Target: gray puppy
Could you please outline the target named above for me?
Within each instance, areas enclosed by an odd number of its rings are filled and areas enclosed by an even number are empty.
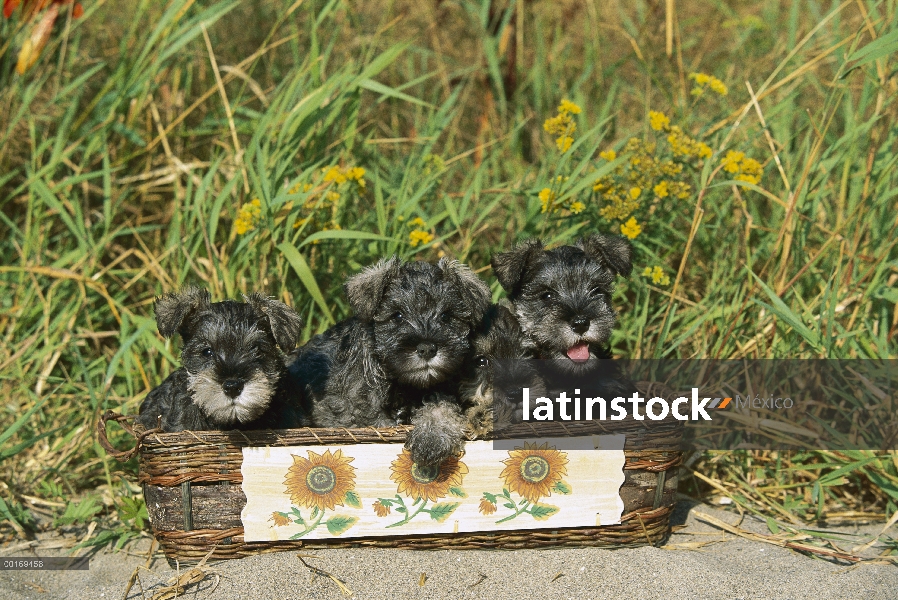
[[[489,289],[465,266],[456,261],[444,259],[435,264],[423,262],[402,262],[397,256],[381,261],[347,280],[344,288],[356,316],[341,322],[309,341],[289,366],[292,379],[302,382],[311,405],[314,425],[320,427],[390,426],[405,423],[415,425],[405,444],[418,465],[434,466],[463,449],[465,423],[457,399],[458,375],[470,351],[472,334],[490,303]]]
[[[505,305],[491,305],[473,341],[473,357],[469,362],[460,386],[460,399],[466,408],[465,415],[471,436],[479,437],[512,424],[522,422],[523,410],[523,388],[529,388],[531,399],[546,395],[546,387],[535,360],[535,346],[522,330],[514,314]]]
[[[617,236],[593,235],[580,240],[576,244],[545,250],[540,240],[527,240],[509,251],[495,255],[492,260],[493,270],[515,308],[515,312],[526,335],[534,342],[539,358],[548,359],[546,372],[550,389],[565,387],[601,367],[603,358],[610,358],[609,340],[616,318],[616,312],[610,302],[616,275],[628,276],[632,268],[632,249],[627,239]]]
[[[291,380],[287,378],[284,351],[293,351],[300,335],[302,322],[299,316],[286,305],[257,293],[244,296],[245,303],[229,300],[212,304],[207,290],[189,286],[180,293],[168,293],[155,300],[156,321],[160,334],[169,339],[178,332],[183,340],[181,356],[183,366],[174,372],[159,386],[150,392],[142,402],[137,423],[148,429],[157,427],[160,418],[163,431],[287,428],[307,425],[300,402],[301,390],[291,387]]]

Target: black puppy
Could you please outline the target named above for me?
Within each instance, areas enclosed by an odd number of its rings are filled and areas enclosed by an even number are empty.
[[[535,345],[525,335],[513,313],[505,305],[492,305],[485,316],[482,324],[473,341],[473,357],[469,362],[460,387],[460,399],[465,407],[465,415],[471,437],[479,437],[512,424],[522,422],[523,412],[523,388],[529,388],[530,398],[545,396],[546,389],[535,358]]]
[[[229,300],[212,304],[208,290],[188,286],[182,293],[170,293],[156,299],[155,310],[158,330],[166,339],[179,332],[183,341],[181,356],[182,366],[146,396],[141,405],[137,423],[148,429],[156,427],[160,416],[163,431],[287,428],[307,425],[300,403],[301,389],[290,387],[291,380],[286,377],[285,353],[293,350],[301,332],[301,318],[286,305],[255,292],[244,297],[245,303]]]
[[[628,276],[632,268],[632,249],[627,239],[617,236],[593,235],[580,240],[576,244],[545,250],[540,240],[527,240],[509,251],[495,255],[492,260],[493,270],[512,303],[522,328],[535,345],[538,357],[545,360],[547,382],[550,390],[573,388],[598,373],[613,367],[605,358],[610,358],[609,339],[617,316],[611,302],[615,276]]]
[[[463,449],[465,422],[457,400],[458,376],[471,349],[471,336],[490,303],[489,289],[465,266],[453,260],[441,259],[437,264],[401,261],[397,256],[382,261],[347,280],[345,290],[355,315],[310,340],[290,366],[291,377],[304,383],[305,394],[311,401],[314,425],[320,427],[390,426],[404,423],[416,426],[405,443],[418,465],[434,466]]]

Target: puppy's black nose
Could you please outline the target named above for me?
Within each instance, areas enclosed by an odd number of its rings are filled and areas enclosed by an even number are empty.
[[[570,326],[573,331],[578,334],[583,334],[589,329],[590,325],[590,321],[582,317],[577,317],[572,320]]]
[[[436,355],[437,351],[437,345],[431,342],[422,342],[417,345],[416,351],[418,355],[424,360],[428,360],[432,358]]]
[[[224,390],[225,394],[232,398],[235,398],[240,395],[244,387],[244,381],[239,379],[229,379],[224,381],[222,385],[222,389]]]

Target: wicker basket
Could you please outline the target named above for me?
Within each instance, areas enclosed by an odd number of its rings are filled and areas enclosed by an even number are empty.
[[[607,526],[469,533],[272,542],[244,542],[241,512],[247,501],[241,486],[242,447],[253,446],[279,446],[386,443],[402,443],[411,427],[352,429],[299,429],[272,431],[210,431],[163,433],[153,430],[138,433],[127,424],[131,418],[108,411],[97,423],[99,441],[109,454],[124,462],[139,453],[139,481],[142,485],[153,533],[170,561],[197,562],[211,552],[210,559],[231,559],[261,553],[304,548],[372,546],[414,549],[509,549],[560,546],[626,547],[663,543],[670,531],[670,516],[674,506],[677,487],[677,468],[681,461],[682,422],[671,419],[660,421],[623,421],[522,424],[503,432],[502,438],[547,437],[567,435],[624,434],[625,477],[620,493],[624,508],[620,524]],[[106,431],[108,421],[116,421],[137,440],[133,448],[123,452],[109,444]],[[648,397],[663,395],[654,384],[637,383],[637,388]]]

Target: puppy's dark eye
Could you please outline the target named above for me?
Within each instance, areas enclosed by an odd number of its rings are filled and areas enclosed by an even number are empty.
[[[209,358],[213,357],[214,354],[212,349],[208,347],[206,347],[201,351],[201,355],[204,357]]]
[[[556,297],[555,293],[550,291],[546,291],[540,296],[543,301],[549,302],[554,301]]]
[[[395,312],[392,316],[392,320],[398,323],[399,323],[405,320],[405,317],[403,313],[399,312]]]
[[[489,359],[484,356],[478,356],[474,358],[475,367],[480,368],[485,368],[489,367],[490,363]]]

